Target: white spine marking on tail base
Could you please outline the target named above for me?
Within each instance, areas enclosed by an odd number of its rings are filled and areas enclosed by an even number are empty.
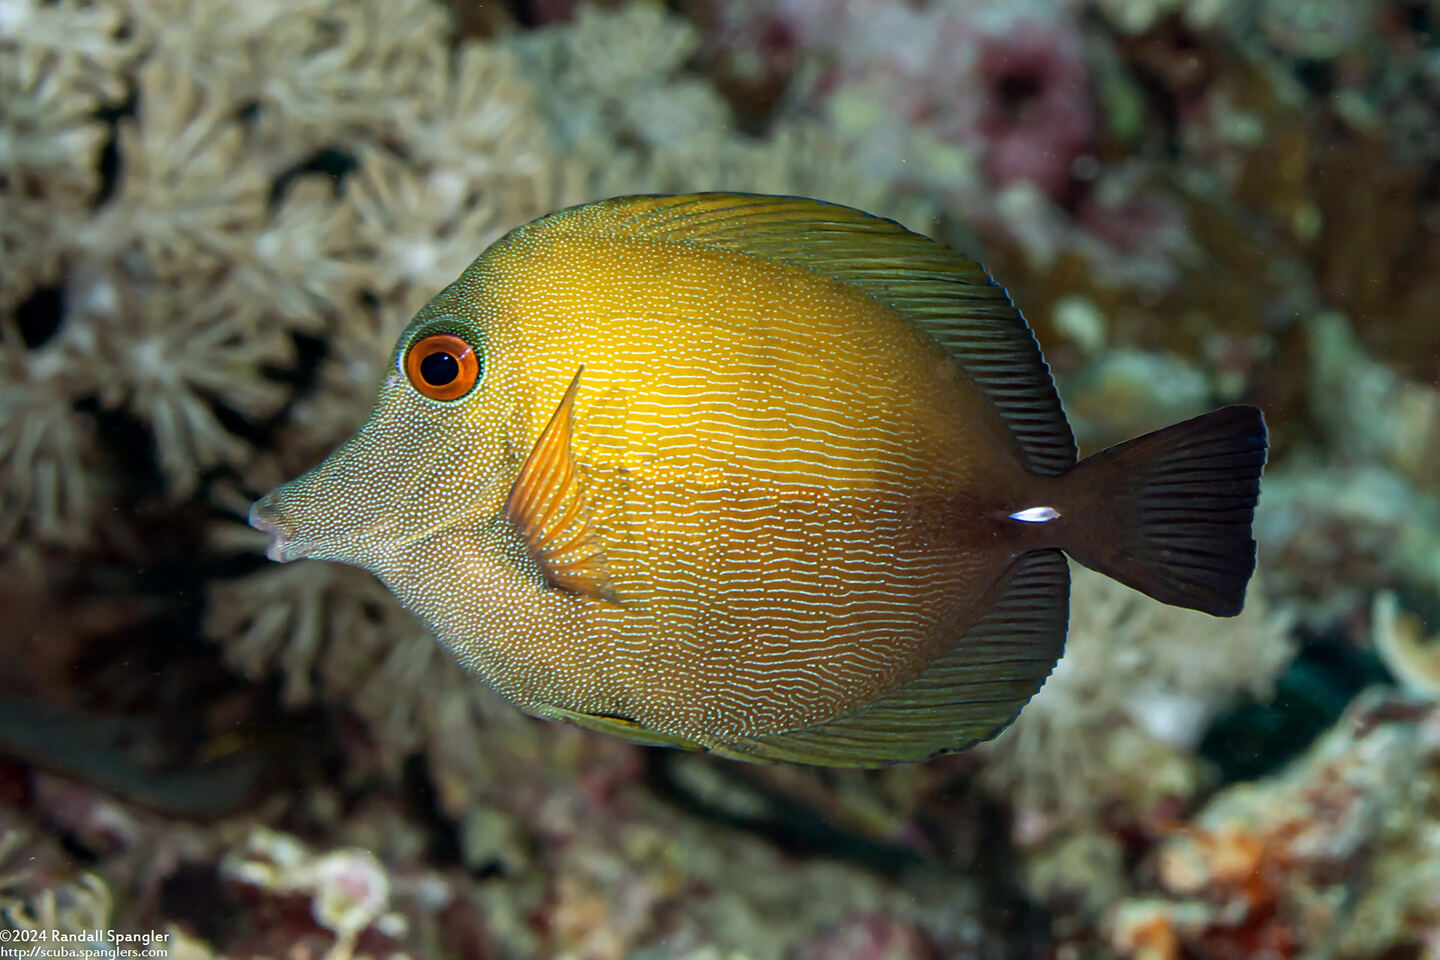
[[[1010,519],[1028,523],[1041,523],[1050,521],[1058,518],[1061,514],[1051,506],[1038,506],[1021,510],[1011,514]]]

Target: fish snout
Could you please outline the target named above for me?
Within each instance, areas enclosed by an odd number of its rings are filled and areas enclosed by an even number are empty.
[[[270,535],[271,539],[266,551],[267,558],[277,562],[286,562],[304,557],[309,551],[303,544],[295,543],[295,527],[281,517],[275,500],[275,490],[253,504],[249,511],[247,519],[250,526]]]

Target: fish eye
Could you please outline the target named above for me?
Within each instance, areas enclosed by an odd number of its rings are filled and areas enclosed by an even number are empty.
[[[404,361],[405,372],[411,383],[421,394],[431,399],[445,401],[458,399],[468,393],[480,377],[481,365],[477,352],[468,342],[451,334],[438,333],[422,337],[409,348]]]

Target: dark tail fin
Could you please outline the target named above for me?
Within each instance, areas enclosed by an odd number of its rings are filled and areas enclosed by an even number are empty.
[[[1255,565],[1256,546],[1250,531],[1267,449],[1267,431],[1260,410],[1236,404],[1116,445],[1082,461],[1067,479],[1077,492],[1075,513],[1066,527],[1065,549],[1080,562],[1158,600],[1220,616],[1234,616],[1242,609],[1246,587]]]

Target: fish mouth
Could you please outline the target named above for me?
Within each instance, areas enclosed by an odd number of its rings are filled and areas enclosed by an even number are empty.
[[[440,516],[431,515],[439,511],[413,509],[411,505],[417,498],[407,484],[391,482],[385,491],[399,487],[400,494],[381,497],[369,485],[343,477],[327,476],[321,467],[271,491],[252,504],[247,514],[248,525],[270,536],[265,556],[280,563],[306,558],[345,563],[373,570],[392,561],[397,554],[411,550],[468,523],[477,524],[502,501],[508,485],[502,475],[485,485],[479,495],[467,488],[438,488],[428,482],[431,498],[438,489],[452,499],[454,505]],[[343,507],[320,507],[339,501]]]
[[[282,563],[308,556],[310,552],[310,545],[294,542],[295,532],[294,527],[277,516],[270,502],[271,498],[267,495],[251,506],[246,520],[250,526],[270,535],[271,539],[266,550],[267,557],[273,561]]]
[[[250,526],[270,536],[265,553],[270,560],[281,563],[312,557],[364,566],[355,549],[356,545],[365,556],[378,556],[393,552],[396,547],[406,545],[406,541],[395,539],[391,532],[396,522],[392,517],[366,528],[348,533],[343,540],[352,547],[343,547],[333,535],[314,536],[301,517],[299,522],[286,516],[286,490],[282,487],[255,502],[248,512],[247,521]],[[411,539],[417,541],[425,539],[432,531],[425,531]]]

